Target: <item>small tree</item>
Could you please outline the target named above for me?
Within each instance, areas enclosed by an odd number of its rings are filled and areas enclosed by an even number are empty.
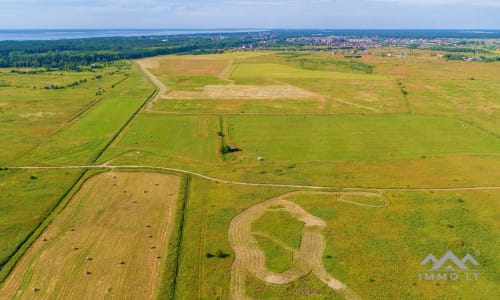
[[[225,258],[230,256],[230,254],[226,253],[225,253],[220,249],[218,249],[216,253],[216,256],[219,258]]]

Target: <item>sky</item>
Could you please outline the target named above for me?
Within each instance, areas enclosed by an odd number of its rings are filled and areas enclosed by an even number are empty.
[[[0,0],[0,10],[2,14],[0,21],[0,29],[33,28],[101,28],[105,29],[132,28],[159,28],[163,29],[176,28],[191,29],[234,28],[279,28],[368,29],[500,29],[500,0],[101,0],[100,0]]]

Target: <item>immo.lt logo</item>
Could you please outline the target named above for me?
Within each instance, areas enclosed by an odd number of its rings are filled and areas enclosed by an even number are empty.
[[[476,269],[470,269],[480,265],[475,258],[468,254],[467,254],[460,260],[452,251],[448,251],[444,256],[438,259],[431,253],[419,264],[422,266],[431,266],[429,270],[419,272],[419,279],[424,281],[437,280],[447,281],[445,280],[455,281],[459,280],[476,281],[479,275],[479,271]]]

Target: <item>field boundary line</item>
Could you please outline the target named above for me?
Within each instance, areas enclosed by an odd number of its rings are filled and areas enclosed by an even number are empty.
[[[478,130],[488,134],[498,139],[499,137],[500,139],[500,135],[485,128],[473,121],[465,119],[463,119],[457,116],[450,116],[442,115],[446,117],[447,117],[451,119],[457,120],[461,122],[465,123],[470,126],[477,129]],[[441,115],[437,115],[440,116],[442,116]]]
[[[379,113],[367,114],[366,112],[354,113],[346,113],[324,112],[173,112],[154,110],[149,111],[145,111],[146,114],[169,115],[211,115],[215,116],[220,115],[246,115],[250,116],[254,115],[273,116],[298,116],[307,115],[330,116],[403,116],[409,114],[391,113]],[[424,116],[445,116],[443,115],[430,115],[421,114]],[[338,100],[333,100],[338,102]]]
[[[66,128],[77,121],[79,118],[87,113],[93,108],[100,102],[104,99],[103,98],[102,96],[101,98],[95,99],[86,105],[81,109],[62,122],[59,127],[54,130],[49,134],[52,135]]]
[[[198,295],[198,300],[203,298],[203,288],[204,266],[205,268],[204,261],[203,252],[205,247],[206,235],[205,237],[206,229],[206,223],[205,223],[207,211],[206,203],[207,201],[205,195],[203,195],[201,203],[201,216],[200,220],[201,222],[199,232],[200,236],[198,246],[198,283],[197,287]]]
[[[99,103],[104,99],[104,97],[100,97],[95,99],[91,102],[62,122],[60,126],[53,131],[52,130],[51,135],[56,133],[62,130],[76,122],[78,119],[87,113],[92,109]],[[128,74],[118,81],[112,84],[111,87],[113,89],[118,85],[122,83],[130,78],[130,74]]]
[[[257,183],[234,181],[212,177],[191,171],[177,168],[155,166],[139,165],[110,165],[106,163],[98,165],[62,166],[27,166],[7,167],[7,169],[18,170],[43,169],[94,169],[107,168],[112,170],[115,169],[143,169],[162,170],[175,172],[190,175],[211,181],[220,183],[236,185],[251,186],[276,187],[307,189],[314,189],[318,190],[323,189],[338,189],[348,191],[364,191],[368,192],[373,191],[456,191],[479,190],[500,190],[500,186],[480,186],[458,187],[441,187],[427,188],[421,187],[409,188],[389,187],[385,188],[369,187],[356,187],[334,186],[325,186],[307,185],[291,184],[269,183]]]
[[[179,269],[181,263],[181,259],[182,253],[184,227],[185,223],[186,207],[190,196],[191,182],[192,179],[190,175],[186,175],[183,184],[184,186],[182,199],[179,216],[178,225],[178,231],[176,243],[177,255],[175,261],[173,273],[172,288],[170,292],[169,299],[176,299],[177,288]]]

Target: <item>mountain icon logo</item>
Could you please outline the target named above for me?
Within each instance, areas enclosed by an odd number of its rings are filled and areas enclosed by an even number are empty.
[[[427,256],[419,265],[425,266],[430,262],[435,263],[430,270],[440,270],[453,271],[456,267],[461,270],[469,270],[468,266],[465,264],[469,263],[477,267],[480,264],[469,254],[468,254],[460,260],[452,251],[448,251],[443,257],[438,260],[432,253]]]

